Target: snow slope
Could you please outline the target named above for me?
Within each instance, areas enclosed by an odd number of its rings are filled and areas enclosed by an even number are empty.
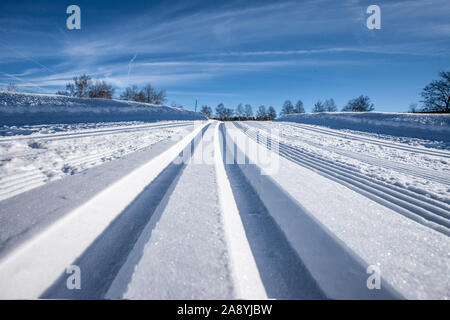
[[[422,114],[400,113],[362,112],[326,112],[322,113],[296,114],[282,115],[274,121],[289,122],[293,122],[323,126],[336,129],[346,129],[377,134],[385,134],[403,137],[414,137],[429,140],[440,140],[444,142],[446,148],[450,148],[450,115],[440,114]]]
[[[167,120],[207,120],[201,114],[178,108],[126,101],[103,99],[84,99],[62,96],[4,92],[0,92],[0,126],[34,125],[39,124],[54,124],[61,123],[68,124],[72,123],[103,122],[134,121],[142,121],[149,122]]]

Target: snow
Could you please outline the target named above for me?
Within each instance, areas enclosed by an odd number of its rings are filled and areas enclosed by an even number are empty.
[[[291,114],[281,116],[274,121],[289,122],[293,122],[323,126],[335,129],[345,129],[354,130],[376,134],[386,134],[401,137],[417,138],[432,141],[436,140],[441,142],[446,148],[450,148],[450,115],[440,114],[423,114],[401,113],[363,112],[325,112],[323,113],[301,114]]]
[[[230,278],[229,265],[229,255],[225,238],[225,231],[222,225],[221,210],[219,196],[216,187],[216,174],[214,164],[198,164],[188,159],[188,163],[181,165],[181,171],[166,194],[166,199],[161,202],[160,207],[161,213],[152,216],[152,220],[146,228],[121,271],[115,282],[120,282],[127,272],[131,271],[131,277],[125,291],[122,295],[117,296],[118,285],[114,282],[106,296],[110,298],[143,299],[225,299],[235,298],[234,289],[234,281]],[[203,136],[205,142],[201,148],[197,146],[192,157],[199,157],[198,153],[203,153],[205,157],[211,158],[215,148],[210,148],[213,142],[214,128],[208,128]],[[135,255],[141,256],[138,262],[135,266]],[[192,187],[193,181],[197,187]]]
[[[93,197],[109,186],[146,163],[178,142],[177,140],[164,140],[119,158],[88,169],[78,174],[68,175],[17,195],[1,201],[0,210],[0,257],[5,256],[24,241],[42,232],[53,223]],[[186,130],[187,135],[195,126],[189,126]]]
[[[70,266],[76,258],[80,256],[124,209],[128,206],[163,169],[167,167],[201,129],[205,125],[201,125],[169,149],[132,172],[109,186],[94,197],[60,219],[38,235],[25,242],[0,261],[0,298],[38,298],[53,283],[58,279],[59,275],[64,273],[66,267]]]
[[[148,119],[119,117],[116,123],[108,114],[127,115],[113,107],[118,101],[71,100],[67,97],[7,94],[18,106],[15,123],[5,124],[0,132],[0,226],[0,298],[127,299],[243,299],[255,298],[284,299],[396,299],[450,299],[448,276],[450,272],[450,152],[446,117],[393,114],[347,114],[291,116],[294,121],[224,123],[165,118],[165,111],[160,114],[161,121],[148,123]],[[84,122],[31,123],[40,117],[35,110],[67,110],[53,115],[62,119],[72,106],[89,118]],[[80,266],[82,276],[82,290],[67,290],[65,268],[71,265]],[[382,279],[382,290],[369,290],[366,284],[369,265],[379,266]],[[162,107],[125,103],[135,116],[134,109],[166,110]],[[26,108],[33,109],[25,112],[29,123],[21,125],[18,114]],[[266,141],[278,148],[279,154],[267,150]],[[94,102],[101,104],[100,111],[91,106]],[[268,132],[278,133],[265,140]],[[221,141],[223,134],[233,139]],[[323,125],[307,123],[321,120]],[[420,128],[412,131],[414,123]]]
[[[0,137],[0,200],[6,199],[49,182],[54,181],[68,175],[76,174],[88,169],[116,159],[164,140],[176,139],[185,135],[194,122],[186,121],[166,121],[155,124],[129,123],[113,123],[96,125],[88,124],[72,125],[64,130],[60,127],[54,128],[50,126],[46,127],[45,133],[35,133],[28,135],[18,135],[7,137]]]
[[[226,233],[229,248],[231,264],[231,271],[236,284],[236,297],[242,299],[267,299],[267,294],[265,290],[257,267],[249,245],[234,197],[227,175],[224,164],[224,159],[220,148],[224,146],[220,144],[219,135],[219,127],[216,125],[214,136],[214,152],[218,189],[223,217],[223,222]]]
[[[450,242],[447,235],[420,224],[377,202],[345,186],[284,158],[280,157],[279,171],[268,177],[261,176],[256,168],[244,167],[243,171],[267,208],[324,292],[328,297],[341,298],[391,298],[399,295],[411,299],[449,299],[448,275],[450,271]],[[365,268],[369,265],[377,265],[381,268],[382,276],[385,281],[382,285],[387,291],[374,292],[365,288]],[[233,128],[228,123],[229,131]]]
[[[450,182],[450,151],[418,146],[427,143],[423,140],[415,139],[415,144],[407,143],[405,138],[402,143],[396,142],[394,137],[386,135],[381,139],[373,137],[368,137],[355,131],[351,133],[328,129],[316,126],[274,122],[269,125],[249,122],[241,125],[254,130],[261,130],[276,129],[279,133],[278,140],[297,148],[306,154],[338,164],[344,168],[348,167],[359,172],[367,177],[373,178],[384,183],[400,187],[450,204],[449,186]]]
[[[201,114],[179,108],[126,101],[106,99],[85,99],[54,95],[46,95],[19,93],[0,92],[0,126],[16,126],[29,125],[87,123],[102,122],[139,121],[150,122],[168,120],[207,120]]]

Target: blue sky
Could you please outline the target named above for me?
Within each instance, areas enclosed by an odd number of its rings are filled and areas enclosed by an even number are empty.
[[[268,1],[168,1],[45,1],[1,0],[0,5],[0,87],[6,87],[8,82],[15,81],[23,92],[54,93],[76,75],[87,73],[96,79],[112,82],[118,95],[129,84],[143,85],[149,82],[155,87],[167,89],[168,103],[174,102],[192,110],[197,98],[199,105],[207,104],[213,107],[222,102],[228,107],[234,107],[239,103],[250,103],[255,110],[261,104],[274,106],[278,112],[284,101],[302,99],[308,112],[316,101],[333,97],[340,108],[350,99],[362,94],[368,95],[374,103],[377,111],[406,111],[410,103],[419,102],[421,89],[441,72],[450,68],[450,4],[448,0],[408,0],[368,1],[346,0]],[[66,7],[75,3],[81,7],[81,30],[67,30],[66,25]],[[372,3],[381,7],[381,30],[369,30],[366,26],[366,9]]]

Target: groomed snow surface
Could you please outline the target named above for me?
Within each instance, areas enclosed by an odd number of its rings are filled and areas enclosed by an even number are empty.
[[[0,139],[0,298],[139,299],[398,299],[448,299],[450,295],[450,199],[449,146],[444,134],[447,118],[415,121],[435,129],[423,129],[419,135],[409,133],[404,115],[391,115],[382,128],[392,126],[392,118],[402,118],[402,125],[394,129],[379,129],[384,116],[372,116],[379,122],[355,126],[365,116],[357,116],[358,121],[339,120],[339,113],[326,125],[312,124],[313,116],[304,121],[298,116],[294,121],[224,123],[182,118],[165,118],[163,112],[157,122],[140,118],[78,122],[5,124]],[[25,95],[10,96],[14,101],[58,102],[63,109],[68,98]],[[68,289],[66,269],[73,264],[80,268],[81,289]],[[369,265],[379,267],[382,289],[368,289]],[[262,152],[276,160],[269,171],[258,157]],[[86,100],[94,108],[94,101]]]

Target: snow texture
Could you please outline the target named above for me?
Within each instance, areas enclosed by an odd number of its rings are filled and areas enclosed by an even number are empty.
[[[318,166],[310,167],[308,163],[316,163],[298,154],[289,160],[280,156],[280,170],[270,177],[265,178],[259,175],[257,170],[246,168],[244,173],[306,266],[328,297],[345,298],[359,298],[373,294],[375,298],[378,293],[364,289],[364,276],[365,270],[358,266],[376,265],[380,267],[382,277],[386,282],[381,288],[395,288],[386,293],[396,296],[395,292],[409,299],[449,299],[449,288],[448,275],[450,271],[450,242],[447,235],[436,231],[403,215],[384,193],[377,198],[341,183],[330,174],[326,177],[322,173],[326,170],[337,170],[329,165],[324,168]],[[348,250],[349,254],[337,254],[341,249]],[[387,298],[380,293],[382,298]]]
[[[122,123],[118,124],[112,123],[108,126],[101,124],[97,127],[91,123],[86,129],[86,125],[72,125],[63,131],[60,126],[58,130],[54,130],[48,125],[46,130],[54,133],[35,133],[28,135],[19,135],[8,137],[0,137],[0,200],[6,199],[15,195],[69,175],[73,175],[93,167],[119,158],[152,145],[162,140],[175,140],[185,135],[192,127],[193,121],[168,121],[151,124]]]
[[[336,129],[349,129],[372,133],[387,134],[395,136],[404,136],[432,140],[442,140],[448,149],[450,142],[450,115],[436,114],[389,113],[372,112],[326,112],[322,113],[302,114],[291,114],[281,116],[274,121],[290,122],[294,122],[324,126]]]
[[[45,95],[20,93],[0,92],[0,126],[9,126],[65,123],[63,124],[79,123],[131,121],[141,121],[150,122],[166,120],[207,120],[201,114],[179,108],[126,101],[106,99],[85,99],[54,95]]]

